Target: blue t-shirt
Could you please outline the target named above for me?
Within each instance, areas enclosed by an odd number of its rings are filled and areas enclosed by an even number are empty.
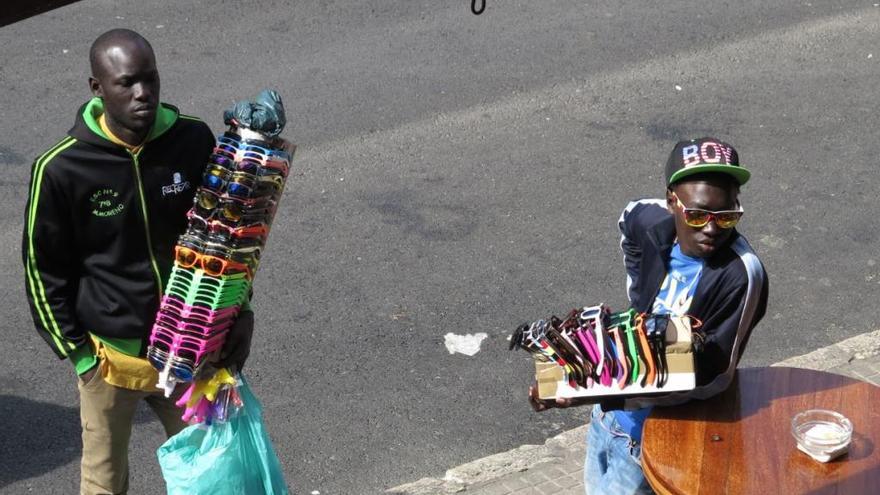
[[[679,243],[675,243],[671,252],[671,257],[667,271],[667,275],[656,297],[652,307],[652,312],[658,314],[669,314],[680,316],[685,315],[690,306],[699,281],[704,263],[702,259],[688,256],[682,253]],[[615,411],[614,415],[622,429],[634,440],[641,442],[642,427],[652,408],[648,407],[631,411]]]

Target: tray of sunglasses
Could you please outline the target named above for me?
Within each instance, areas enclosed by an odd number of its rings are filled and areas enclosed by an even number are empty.
[[[165,290],[165,295],[172,295],[182,300],[185,305],[205,307],[212,310],[218,310],[233,306],[240,306],[248,295],[251,288],[251,282],[245,272],[228,275],[211,276],[201,269],[183,267],[175,262]]]
[[[640,314],[632,310],[612,314],[604,304],[571,311],[565,319],[554,317],[518,327],[511,338],[511,348],[519,347],[531,353],[535,361],[536,380],[540,399],[647,395],[661,393],[690,390],[695,387],[694,340],[699,340],[700,333],[695,331],[699,324],[695,318]]]

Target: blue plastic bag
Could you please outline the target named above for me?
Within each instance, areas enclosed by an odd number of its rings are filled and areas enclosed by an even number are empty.
[[[158,457],[169,495],[288,495],[288,491],[280,465],[262,421],[262,407],[241,376],[241,384],[237,389],[243,403],[241,412],[224,423],[216,423],[210,426],[197,425],[189,426],[165,442],[157,451]]]

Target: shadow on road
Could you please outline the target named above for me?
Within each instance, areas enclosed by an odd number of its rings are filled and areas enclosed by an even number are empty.
[[[0,27],[4,26],[53,9],[78,1],[79,0],[4,0],[3,10],[0,14]]]
[[[19,481],[39,476],[74,461],[78,463],[82,449],[79,405],[66,406],[36,401],[26,398],[12,395],[0,394],[0,470],[0,493],[5,486]],[[143,402],[139,406],[133,421],[135,425],[158,422],[157,418]]]
[[[70,462],[79,457],[81,449],[81,432],[78,406],[68,407],[34,401],[26,398],[2,394],[0,398],[0,417],[3,421],[3,426],[0,430],[0,489],[16,481],[40,475]]]

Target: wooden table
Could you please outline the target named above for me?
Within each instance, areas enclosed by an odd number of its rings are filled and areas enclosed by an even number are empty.
[[[681,406],[654,409],[645,424],[643,435],[642,464],[647,480],[658,494],[771,494],[880,494],[880,388],[839,375],[795,368],[773,367],[740,369],[734,382],[724,393],[706,401],[692,401]],[[790,422],[794,414],[808,409],[830,409],[840,412],[852,421],[854,430],[849,454],[825,464],[817,462],[799,450],[791,433]]]

